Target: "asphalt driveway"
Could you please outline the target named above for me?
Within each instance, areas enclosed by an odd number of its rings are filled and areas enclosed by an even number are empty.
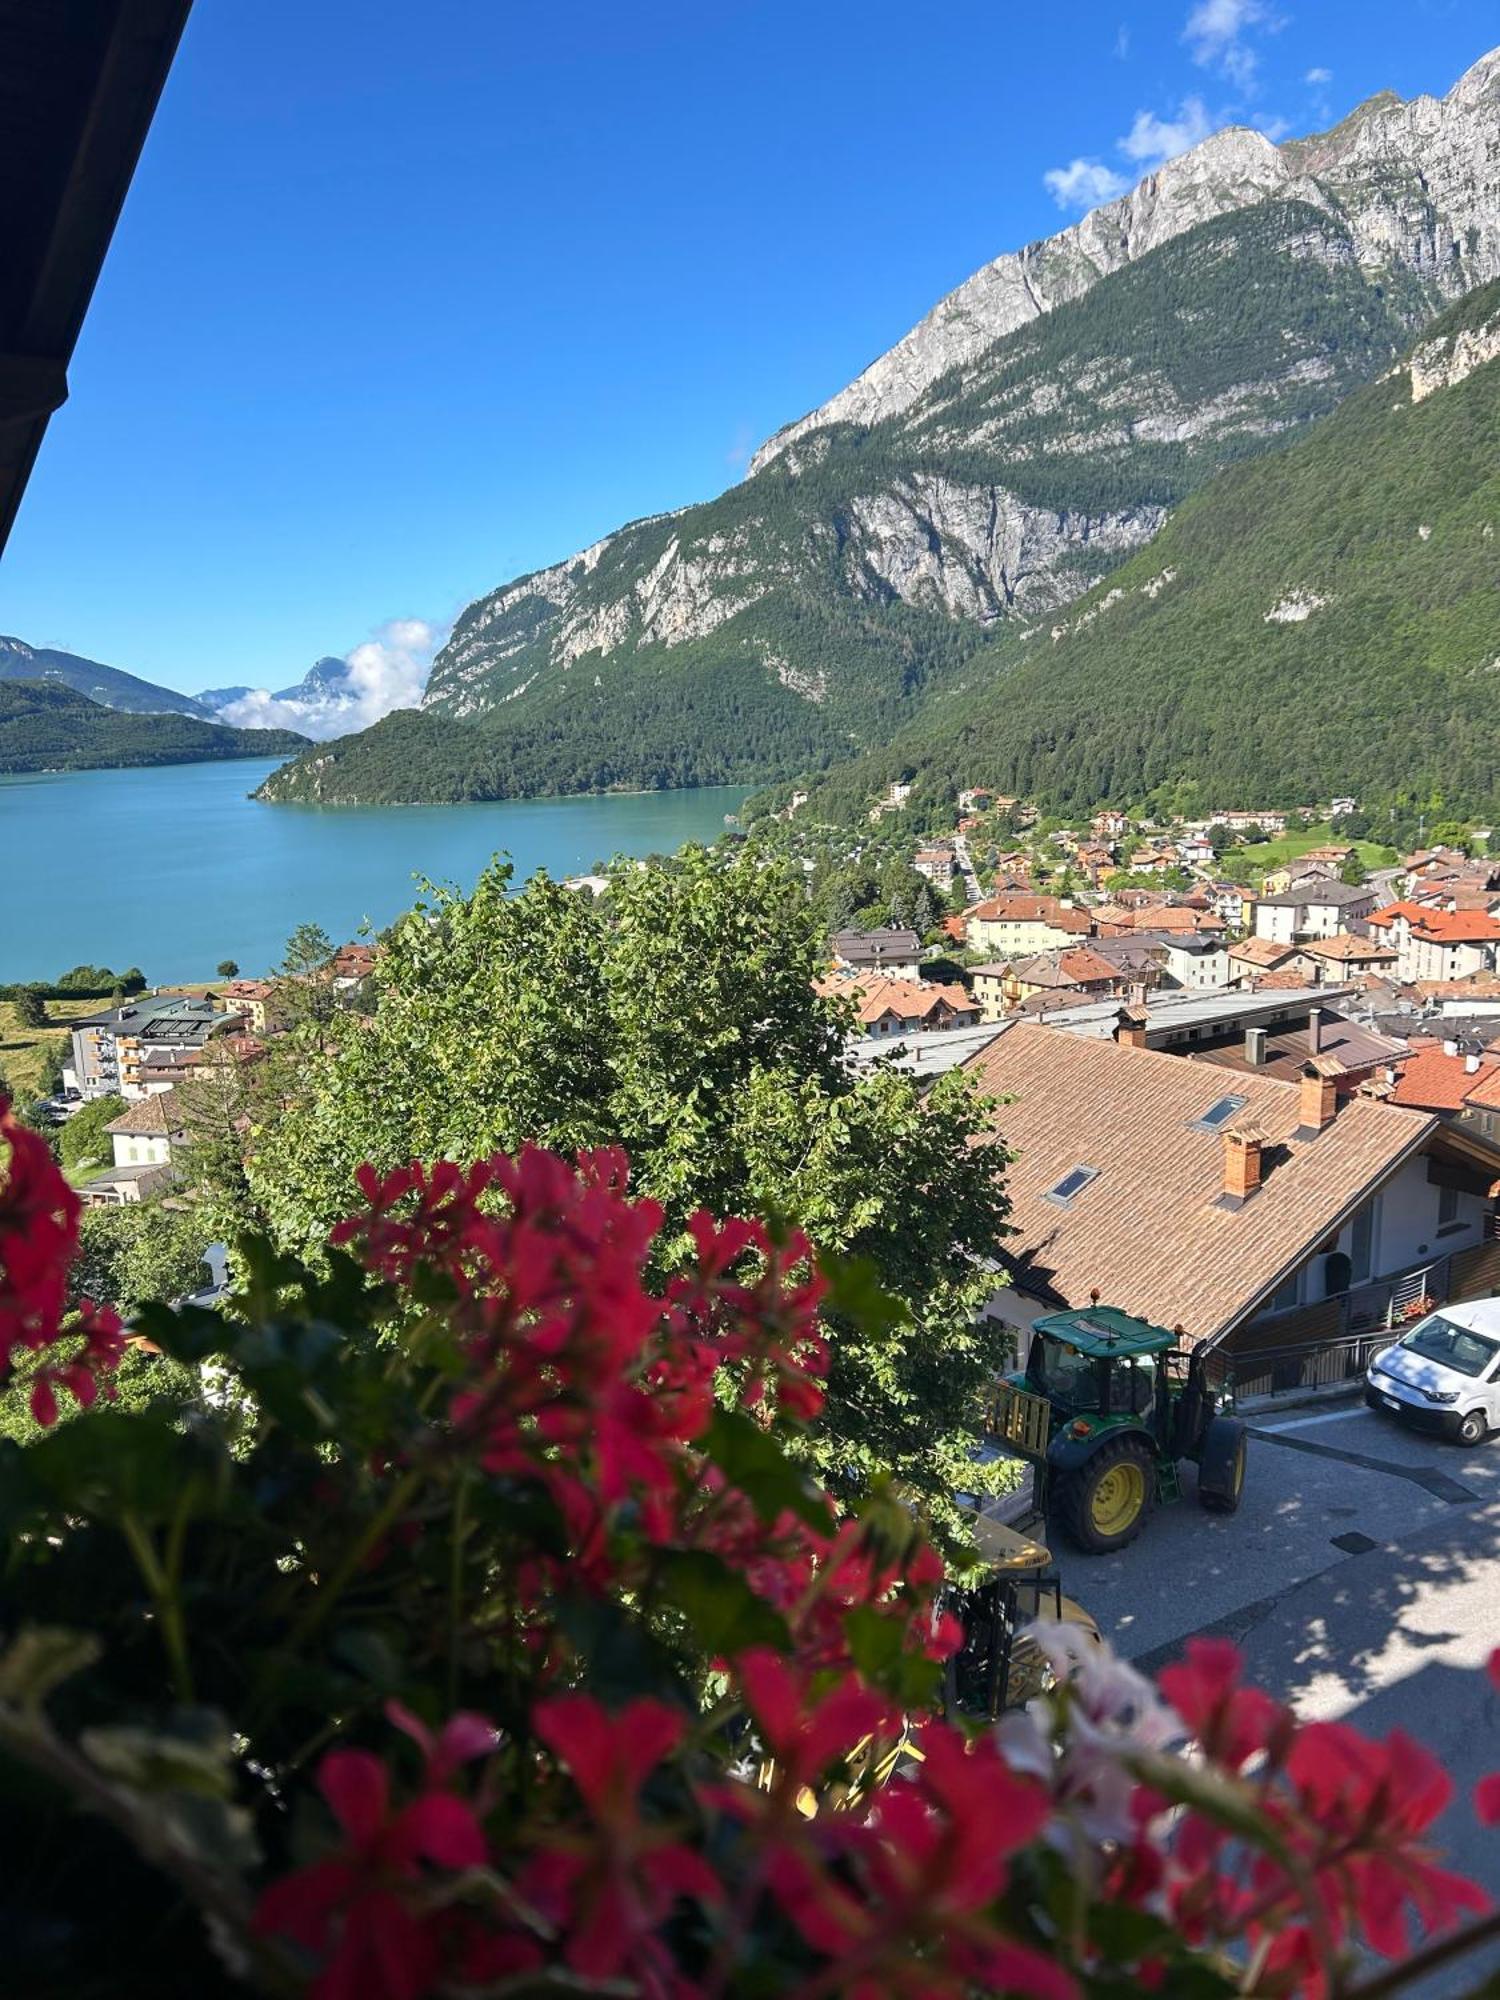
[[[1253,1432],[1244,1500],[1233,1518],[1203,1513],[1188,1468],[1182,1502],[1158,1512],[1137,1541],[1115,1557],[1088,1557],[1054,1544],[1068,1591],[1087,1605],[1119,1651],[1152,1669],[1174,1655],[1188,1636],[1204,1632],[1231,1637],[1246,1652],[1249,1676],[1309,1717],[1342,1718],[1377,1736],[1398,1725],[1423,1739],[1441,1756],[1458,1785],[1459,1798],[1439,1830],[1453,1862],[1500,1898],[1500,1833],[1479,1829],[1467,1802],[1476,1778],[1500,1766],[1500,1702],[1481,1668],[1500,1638],[1500,1436],[1470,1451],[1418,1436],[1357,1405],[1250,1419]],[[1430,2000],[1467,1990],[1477,1967],[1425,1987]]]

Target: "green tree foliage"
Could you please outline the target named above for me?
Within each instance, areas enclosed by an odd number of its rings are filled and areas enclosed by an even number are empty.
[[[46,770],[150,766],[231,758],[290,755],[306,745],[306,738],[287,730],[242,730],[177,714],[128,714],[107,708],[64,686],[48,681],[7,681],[0,684],[0,773]]]
[[[179,1298],[202,1288],[207,1280],[203,1254],[206,1244],[201,1220],[193,1209],[171,1199],[118,1206],[86,1207],[80,1220],[80,1251],[71,1275],[73,1297],[114,1304],[126,1318],[150,1300]]]
[[[19,1024],[24,1027],[32,1028],[45,1027],[48,1023],[46,1000],[43,990],[36,985],[27,985],[15,990],[14,1003]]]
[[[92,1163],[107,1165],[113,1157],[111,1137],[106,1130],[107,1125],[126,1110],[125,1100],[116,1094],[86,1101],[62,1128],[59,1143],[61,1160],[66,1167],[77,1168]]]
[[[320,926],[304,921],[290,933],[282,960],[276,972],[275,1006],[288,1031],[302,1041],[310,1041],[320,1049],[324,1046],[327,1030],[339,1007],[338,995],[333,985],[330,964],[335,951],[331,940]]]
[[[216,972],[218,977],[227,980],[233,980],[238,977],[240,968],[237,962],[232,958],[226,958],[217,963]]]
[[[899,1304],[896,1321],[837,1346],[829,1411],[816,1447],[829,1478],[862,1481],[883,1467],[937,1498],[965,1479],[983,1391],[1007,1356],[1009,1336],[977,1315],[994,1282],[974,1260],[992,1255],[1004,1227],[1003,1150],[987,1133],[982,1104],[962,1075],[943,1077],[923,1099],[913,1079],[886,1071],[855,1078],[843,1063],[841,1016],[811,991],[826,945],[798,871],[750,852],[724,858],[688,848],[674,870],[617,868],[604,909],[538,875],[512,895],[508,867],[492,865],[469,898],[440,892],[395,925],[378,969],[376,1021],[304,1067],[297,1093],[254,1135],[248,1166],[254,1201],[290,1248],[309,1251],[350,1204],[355,1166],[367,1159],[383,1172],[412,1159],[468,1159],[535,1140],[562,1149],[620,1143],[631,1151],[637,1190],[663,1203],[670,1231],[681,1231],[695,1209],[778,1213],[808,1228],[822,1248],[868,1262]]]

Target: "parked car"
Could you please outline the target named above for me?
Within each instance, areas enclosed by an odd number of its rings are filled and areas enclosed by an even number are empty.
[[[1447,1306],[1424,1316],[1398,1341],[1373,1357],[1366,1372],[1365,1401],[1376,1411],[1426,1431],[1454,1439],[1467,1446],[1476,1445],[1500,1425],[1500,1298]]]

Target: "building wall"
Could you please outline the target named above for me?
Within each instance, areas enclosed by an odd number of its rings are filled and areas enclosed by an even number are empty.
[[[1481,1196],[1458,1193],[1455,1221],[1440,1229],[1439,1214],[1440,1188],[1429,1180],[1427,1156],[1408,1161],[1373,1199],[1372,1258],[1368,1279],[1356,1269],[1353,1284],[1375,1281],[1482,1243],[1490,1204]],[[1353,1259],[1363,1227],[1358,1214],[1340,1231],[1335,1244],[1322,1246],[1298,1272],[1294,1297],[1290,1285],[1276,1305],[1279,1312],[1312,1305],[1326,1297],[1326,1263],[1331,1247]],[[1257,1327],[1269,1316],[1268,1307],[1256,1319]]]
[[[1262,902],[1257,906],[1255,920],[1255,935],[1280,943],[1289,944],[1294,941],[1300,911],[1297,907],[1272,905]]]
[[[1078,934],[1061,930],[1042,920],[1005,920],[971,917],[968,921],[968,942],[975,948],[1010,957],[1032,956],[1047,950],[1069,946],[1078,941]]]

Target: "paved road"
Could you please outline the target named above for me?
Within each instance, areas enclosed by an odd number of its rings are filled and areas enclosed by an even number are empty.
[[[1066,1587],[1093,1612],[1118,1649],[1148,1667],[1160,1666],[1194,1632],[1231,1636],[1246,1652],[1249,1676],[1311,1717],[1342,1718],[1377,1736],[1400,1724],[1431,1745],[1457,1780],[1459,1798],[1439,1833],[1455,1864],[1500,1897],[1500,1833],[1480,1830],[1467,1804],[1476,1778],[1500,1766],[1500,1703],[1481,1668],[1500,1638],[1500,1436],[1470,1452],[1401,1430],[1359,1405],[1252,1420],[1253,1434],[1245,1499],[1233,1518],[1205,1515],[1197,1506],[1189,1470],[1183,1502],[1158,1514],[1138,1541],[1114,1558],[1060,1552]],[[1475,1969],[1425,1986],[1424,2000],[1468,1991]]]

